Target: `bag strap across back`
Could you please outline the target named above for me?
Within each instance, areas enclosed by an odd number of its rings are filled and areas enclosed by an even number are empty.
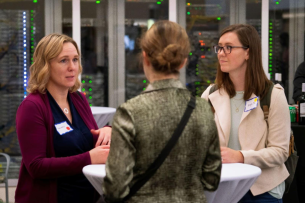
[[[196,106],[196,101],[195,97],[191,96],[191,98],[184,113],[184,114],[172,136],[164,148],[159,155],[144,174],[140,176],[139,180],[132,186],[130,190],[129,195],[124,198],[124,201],[128,200],[131,197],[155,174],[158,169],[163,163],[177,142],[183,131],[192,113]]]

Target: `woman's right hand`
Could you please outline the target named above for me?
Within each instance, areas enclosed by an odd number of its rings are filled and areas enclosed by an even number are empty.
[[[110,148],[110,146],[108,145],[104,145],[96,147],[95,148],[89,151],[90,156],[91,160],[91,164],[102,164],[106,163]]]

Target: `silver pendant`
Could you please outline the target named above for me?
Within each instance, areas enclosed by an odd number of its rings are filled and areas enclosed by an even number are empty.
[[[69,112],[67,108],[64,108],[64,113],[68,114]]]

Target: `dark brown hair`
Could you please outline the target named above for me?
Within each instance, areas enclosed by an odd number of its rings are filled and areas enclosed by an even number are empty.
[[[176,23],[166,20],[162,20],[164,21],[159,21],[152,25],[152,26],[144,35],[141,40],[140,45],[142,50],[145,51],[155,71],[164,73],[166,74],[179,73],[179,67],[184,61],[187,57],[190,51],[190,45],[188,36],[185,30],[181,26]]]
[[[268,88],[271,83],[271,81],[267,78],[263,69],[262,63],[261,46],[261,41],[259,36],[256,30],[253,26],[245,24],[237,24],[235,25],[231,25],[227,27],[221,32],[220,37],[227,33],[232,32],[236,33],[241,44],[246,47],[249,47],[249,59],[246,61],[247,65],[245,76],[244,97],[244,101],[250,98],[252,93],[258,96],[262,99],[266,94],[268,92]],[[219,87],[223,87],[228,94],[229,94],[230,98],[234,97],[236,93],[234,86],[229,76],[229,73],[222,72],[218,61],[216,80],[216,85]]]

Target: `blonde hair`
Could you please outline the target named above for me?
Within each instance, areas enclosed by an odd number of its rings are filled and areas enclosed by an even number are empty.
[[[30,76],[27,89],[28,93],[33,93],[37,91],[43,94],[46,93],[46,86],[49,80],[50,76],[50,61],[58,56],[61,52],[63,48],[64,43],[72,43],[75,47],[79,56],[79,71],[78,76],[82,71],[81,60],[81,56],[76,42],[70,37],[66,35],[60,34],[51,34],[42,38],[39,42],[35,50],[33,57],[33,63],[30,67]],[[81,81],[77,78],[75,85],[68,90],[71,92],[75,92],[81,85]]]
[[[141,49],[147,54],[148,58],[152,65],[155,71],[164,73],[166,74],[179,73],[179,67],[184,61],[187,57],[190,51],[190,44],[188,36],[185,30],[181,26],[176,23],[166,20],[155,22],[152,26],[144,35],[141,40]]]

